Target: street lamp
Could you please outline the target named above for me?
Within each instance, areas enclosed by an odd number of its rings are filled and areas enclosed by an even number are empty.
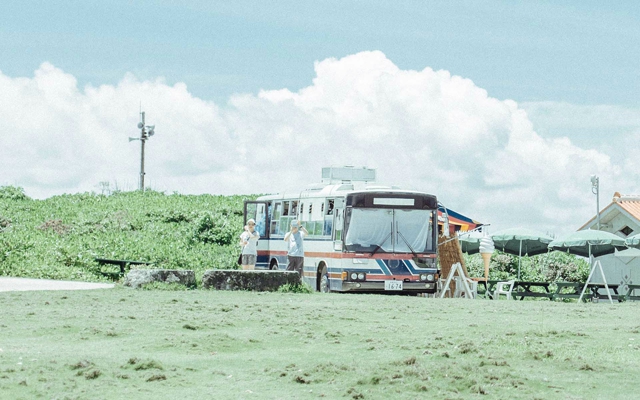
[[[595,175],[591,175],[592,193],[596,194],[597,204],[597,227],[599,231],[600,229],[600,222],[599,201],[599,177]]]
[[[140,112],[141,116],[141,121],[137,125],[141,132],[140,138],[135,138],[129,137],[129,142],[136,140],[141,140],[141,157],[140,180],[140,190],[144,193],[144,178],[145,174],[144,167],[145,141],[155,134],[154,133],[155,125],[145,126],[145,112]]]

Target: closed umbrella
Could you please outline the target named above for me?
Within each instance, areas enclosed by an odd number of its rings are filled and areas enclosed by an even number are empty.
[[[603,255],[614,253],[616,249],[621,250],[626,249],[625,239],[608,232],[596,230],[585,230],[575,232],[563,238],[552,241],[549,245],[550,250],[566,251],[572,254],[590,258],[591,270],[580,297],[578,302],[580,302],[595,270],[596,266],[599,266],[610,301],[613,302],[608,291],[608,287],[604,273],[600,262],[595,260],[595,258]]]
[[[520,256],[519,257],[517,278],[520,279],[521,261],[522,254],[532,256],[548,252],[548,246],[553,240],[553,238],[545,234],[526,228],[513,228],[502,230],[490,235],[496,248],[506,253]]]

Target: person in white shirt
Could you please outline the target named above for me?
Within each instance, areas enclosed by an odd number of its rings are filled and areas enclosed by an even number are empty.
[[[249,219],[244,228],[244,232],[240,236],[240,244],[242,247],[242,251],[241,262],[243,270],[254,270],[257,256],[257,244],[260,234],[255,229],[256,224],[254,219]]]

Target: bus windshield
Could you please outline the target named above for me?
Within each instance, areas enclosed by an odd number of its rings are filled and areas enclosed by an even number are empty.
[[[382,208],[352,208],[348,210],[345,240],[345,246],[348,251],[399,253],[418,253],[435,252],[433,224],[433,216],[434,210]]]

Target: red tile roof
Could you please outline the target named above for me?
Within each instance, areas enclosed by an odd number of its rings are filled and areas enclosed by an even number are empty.
[[[614,197],[613,201],[615,202],[622,208],[639,221],[640,221],[640,196],[621,196],[617,197]]]
[[[599,212],[601,215],[607,210],[612,207],[617,206],[621,208],[628,213],[640,223],[640,195],[622,195],[618,192],[616,192],[613,197],[612,202]],[[596,215],[581,227],[577,230],[583,230],[593,222],[596,218]]]

